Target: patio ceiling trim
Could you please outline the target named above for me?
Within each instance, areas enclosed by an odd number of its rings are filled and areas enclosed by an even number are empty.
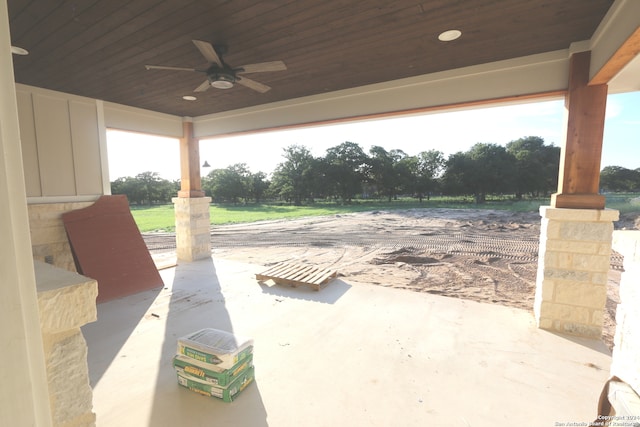
[[[105,125],[107,129],[115,129],[178,138],[183,138],[183,118],[177,116],[109,102],[104,102]]]
[[[626,65],[622,59],[622,55],[626,56],[632,44],[637,44],[638,18],[640,14],[640,1],[634,0],[616,0],[596,30],[591,38],[589,47],[592,52],[590,70],[590,84],[600,84],[605,83],[609,84],[613,77]],[[614,92],[633,90],[625,87],[617,87],[617,82],[615,87],[610,86],[609,91]],[[637,76],[626,75],[633,79],[638,91],[638,80]],[[599,80],[594,80],[597,75]],[[640,60],[636,56],[636,61]]]
[[[544,96],[558,97],[563,95],[567,88],[570,50],[563,50],[463,68],[323,94],[194,118],[194,135],[200,139],[218,136],[347,120],[362,119],[397,114],[406,114],[456,108],[472,108],[482,104]]]
[[[561,99],[567,94],[566,90],[554,91],[501,98],[495,98],[444,105],[440,105],[404,110],[355,116],[328,120],[309,122],[303,122],[295,124],[263,128],[251,130],[241,131],[207,137],[199,137],[199,139],[212,139],[233,136],[295,129],[316,126],[331,125],[352,122],[357,122],[373,120],[381,120],[403,116],[419,115],[439,113],[447,111],[460,111],[491,106],[517,105],[529,102],[535,102],[547,100]]]

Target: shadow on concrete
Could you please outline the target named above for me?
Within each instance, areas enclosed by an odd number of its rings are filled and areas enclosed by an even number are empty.
[[[229,425],[236,426],[267,427],[266,412],[258,386],[255,381],[239,394],[234,402],[227,403],[216,398],[203,396],[180,386],[172,362],[177,350],[177,339],[203,328],[213,328],[234,333],[233,326],[212,258],[195,262],[180,264],[175,268],[161,271],[166,287],[99,304],[98,309],[98,321],[83,328],[89,350],[88,361],[91,385],[94,391],[94,407],[98,427],[191,426]]]
[[[611,357],[611,351],[604,342],[600,339],[592,339],[574,336],[569,335],[551,331],[545,331],[556,336],[572,342],[581,346],[585,347],[603,354]],[[602,367],[608,370],[610,367]]]
[[[183,425],[196,426],[201,425],[266,426],[266,411],[258,387],[255,382],[251,384],[240,394],[236,396],[237,400],[228,404],[215,398],[200,395],[178,385],[172,361],[177,349],[177,340],[181,337],[203,328],[213,328],[234,333],[233,327],[212,259],[211,258],[190,263],[179,263],[175,270],[165,327],[164,341],[162,345],[161,356],[149,422],[149,426],[174,425]]]
[[[330,282],[323,288],[318,291],[316,291],[304,285],[296,287],[274,284],[272,280],[264,281],[259,281],[260,286],[263,293],[286,298],[299,299],[323,303],[333,304],[339,300],[352,286],[341,280],[337,279]]]
[[[83,326],[81,329],[87,343],[88,351],[88,364],[90,381],[92,388],[96,385],[121,351],[123,347],[137,326],[145,317],[149,318],[151,314],[149,309],[164,289],[160,287],[155,289],[145,291],[129,296],[97,304],[97,321]]]

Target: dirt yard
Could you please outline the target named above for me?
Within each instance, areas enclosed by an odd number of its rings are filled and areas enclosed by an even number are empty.
[[[532,310],[534,298],[540,224],[539,213],[515,213],[504,211],[441,209],[418,209],[414,210],[382,212],[383,211],[213,227],[212,233],[213,257],[239,260],[267,267],[282,261],[301,262],[324,268],[336,269],[340,275],[350,282],[397,288]],[[608,297],[606,309],[604,341],[611,347],[615,326],[615,309],[618,302],[618,287],[621,269],[621,257],[614,253],[609,278]],[[160,250],[163,235],[146,234],[145,239],[151,250]],[[635,218],[623,218],[616,224],[617,228],[635,228]]]

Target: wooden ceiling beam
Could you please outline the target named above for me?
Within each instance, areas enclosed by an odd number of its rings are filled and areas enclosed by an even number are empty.
[[[613,55],[601,68],[593,77],[589,82],[589,86],[607,84],[632,60],[640,53],[640,26],[633,32],[617,50]]]

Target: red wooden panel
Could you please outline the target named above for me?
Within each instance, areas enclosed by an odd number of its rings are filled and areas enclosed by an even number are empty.
[[[77,269],[80,274],[97,280],[99,292],[97,301],[102,302],[163,286],[163,282],[131,214],[126,196],[117,195],[113,196],[102,196],[92,206],[63,214],[63,220],[75,260]]]

